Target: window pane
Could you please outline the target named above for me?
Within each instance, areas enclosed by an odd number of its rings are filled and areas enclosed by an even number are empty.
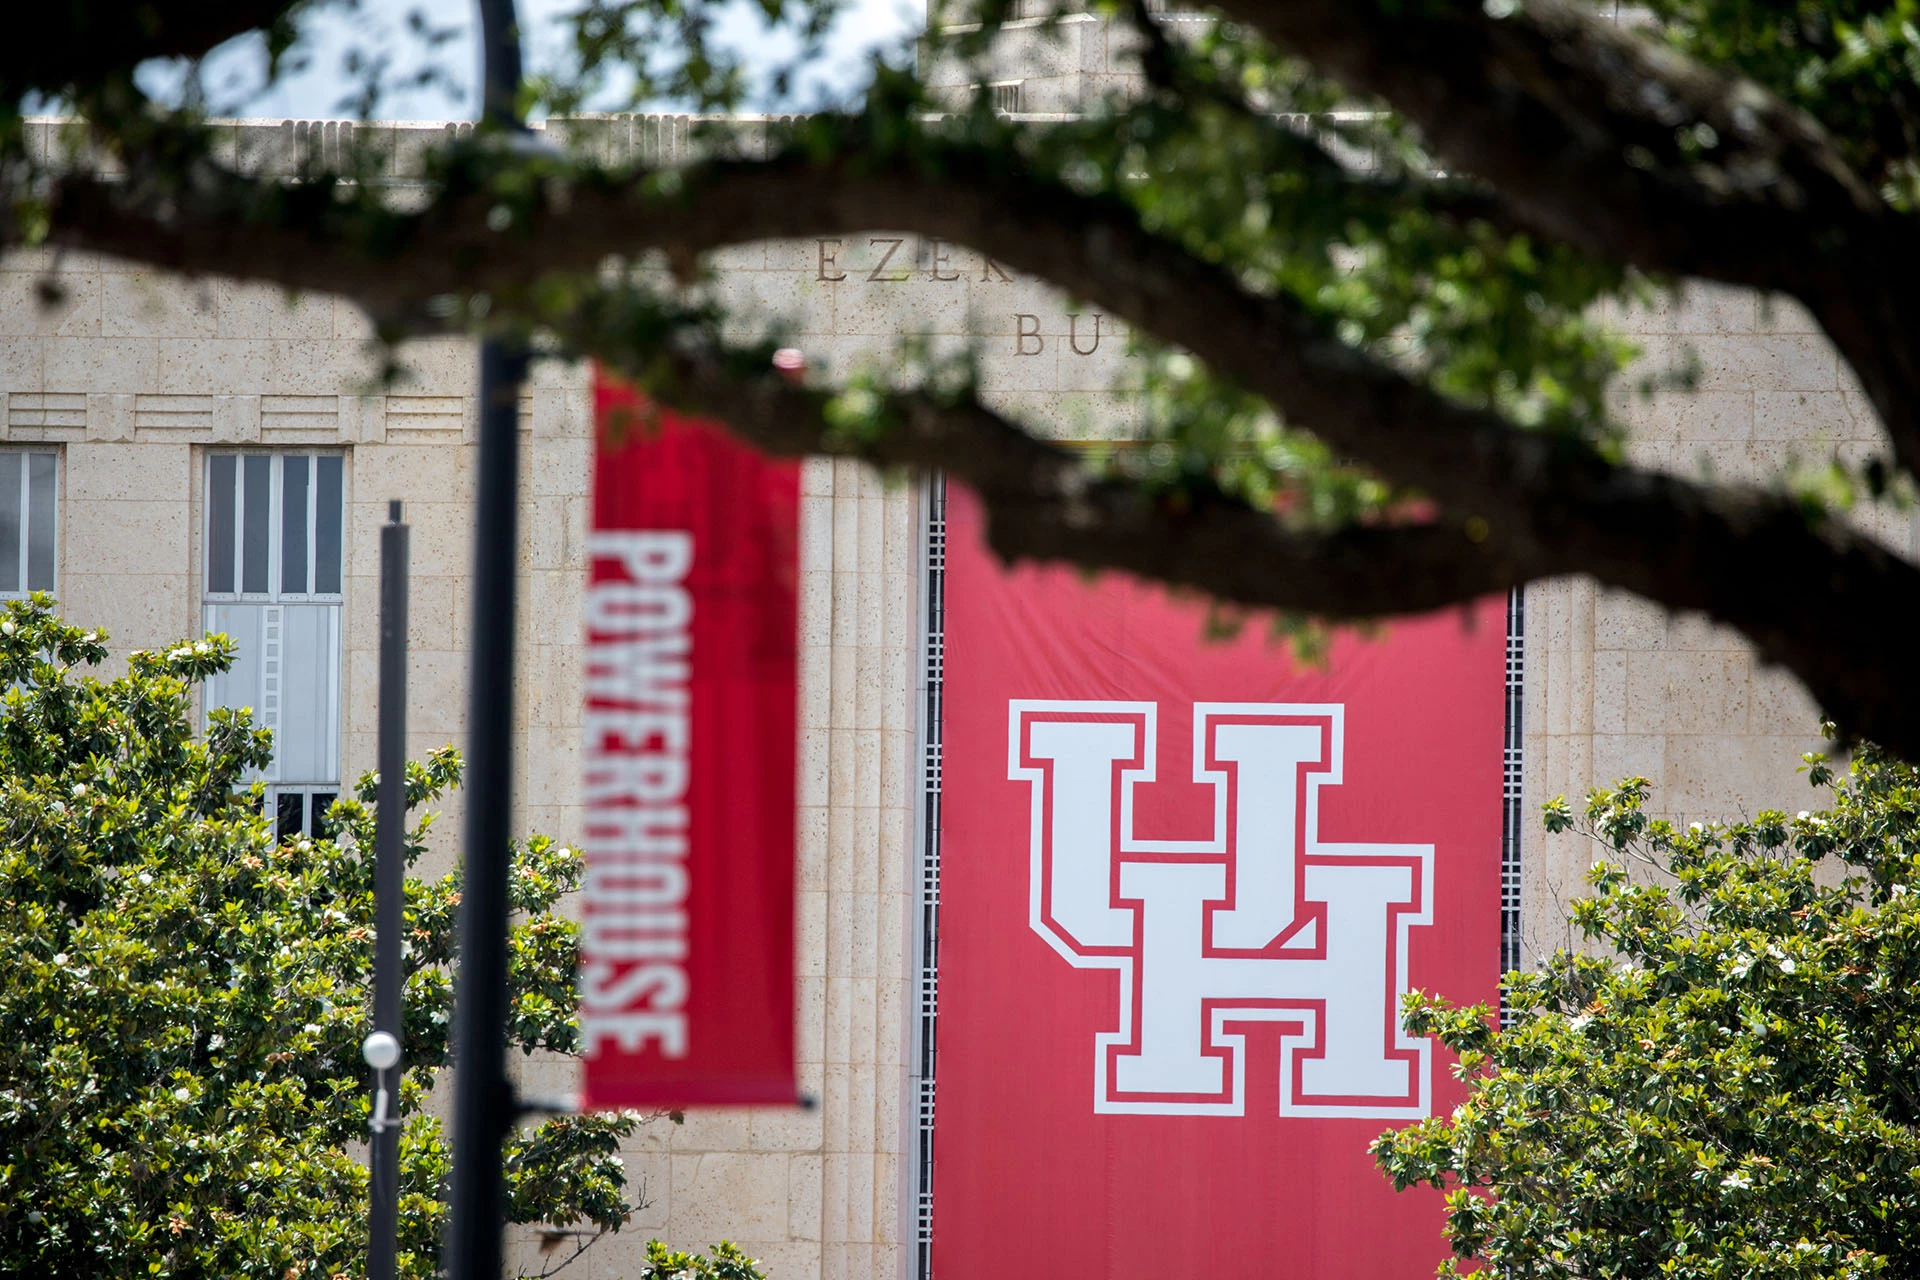
[[[306,797],[300,792],[282,792],[277,797],[276,830],[278,839],[284,841],[298,836],[304,833],[303,813]]]
[[[277,727],[264,721],[263,676],[263,654],[265,646],[265,616],[268,606],[238,603],[219,603],[206,606],[204,621],[205,631],[227,635],[236,645],[234,660],[228,671],[212,675],[206,682],[204,696],[206,708],[251,708],[255,727]]]
[[[288,456],[283,461],[282,525],[281,540],[282,567],[281,588],[282,593],[306,594],[309,590],[307,543],[308,488],[308,458],[304,456]]]
[[[277,781],[292,784],[335,783],[339,777],[338,746],[338,697],[340,660],[338,637],[340,606],[329,604],[292,604],[282,607],[279,655],[279,718],[276,735]]]
[[[29,478],[29,500],[27,524],[28,564],[28,585],[30,590],[53,591],[54,585],[56,509],[55,504],[56,459],[53,454],[35,453],[26,456]]]
[[[327,819],[327,812],[338,797],[335,792],[313,792],[311,798],[311,809],[312,821],[309,833],[317,838],[327,835],[331,826]]]
[[[314,592],[332,594],[341,592],[343,496],[343,460],[338,454],[316,458],[315,580]]]
[[[25,456],[16,452],[0,453],[0,591],[15,592],[22,590],[19,565],[23,516],[21,509],[21,477]]]
[[[271,457],[263,455],[246,455],[243,459],[244,475],[242,547],[243,551],[242,590],[248,593],[266,593],[270,588],[268,553],[269,541]]]
[[[234,510],[237,458],[233,455],[215,455],[210,458],[207,500],[209,550],[207,591],[215,593],[232,593],[235,588],[234,555]]]

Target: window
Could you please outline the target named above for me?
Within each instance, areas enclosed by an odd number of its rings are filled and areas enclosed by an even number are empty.
[[[207,707],[251,707],[256,725],[274,731],[274,758],[263,776],[269,784],[268,806],[283,836],[316,833],[326,809],[339,792],[339,716],[344,506],[344,458],[339,454],[215,453],[208,456],[205,508],[205,629],[227,634],[238,647],[234,667],[208,684]]]
[[[209,457],[207,502],[207,597],[268,602],[316,600],[338,604],[341,595],[344,457],[330,454],[214,454]]]
[[[0,450],[0,598],[20,598],[32,591],[55,591],[57,475],[57,456],[51,451]]]
[[[318,836],[325,833],[326,815],[339,793],[336,786],[305,788],[278,786],[269,789],[269,812],[273,813],[278,840],[285,840],[301,834]]]
[[[1022,111],[1023,81],[1003,81],[992,83],[991,88],[993,110],[1003,114],[1018,114]]]

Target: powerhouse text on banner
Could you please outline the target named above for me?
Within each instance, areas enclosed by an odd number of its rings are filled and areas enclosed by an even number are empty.
[[[586,870],[579,980],[587,1105],[603,1107],[794,1103],[794,886],[797,701],[798,466],[758,455],[715,425],[675,416],[604,380],[595,387],[597,431],[586,604]]]

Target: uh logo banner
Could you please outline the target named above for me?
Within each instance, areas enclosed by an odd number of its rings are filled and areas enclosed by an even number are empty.
[[[1505,602],[1388,623],[1374,637],[1341,636],[1324,665],[1300,665],[1257,618],[1231,640],[1207,640],[1205,606],[1113,574],[1091,581],[1069,570],[1002,567],[987,550],[978,502],[955,486],[949,493],[932,1236],[935,1275],[1151,1277],[1215,1275],[1418,1280],[1446,1256],[1437,1192],[1394,1193],[1366,1149],[1382,1130],[1453,1106],[1460,1094],[1444,1050],[1403,1030],[1398,1003],[1413,988],[1468,1002],[1497,998]]]

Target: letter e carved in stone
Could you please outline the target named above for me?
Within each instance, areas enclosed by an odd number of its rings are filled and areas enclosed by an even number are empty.
[[[835,282],[844,280],[848,277],[844,271],[837,271],[835,254],[843,241],[837,238],[819,238],[818,243],[818,267],[817,280],[824,282]]]

